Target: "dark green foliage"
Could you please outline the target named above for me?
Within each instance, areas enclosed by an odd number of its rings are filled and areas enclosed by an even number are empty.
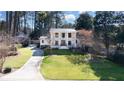
[[[35,12],[35,22],[34,31],[30,34],[30,38],[33,39],[39,39],[39,37],[43,35],[47,35],[49,33],[49,29],[52,28],[57,28],[61,27],[62,23],[63,13],[60,11],[53,11],[55,12],[51,11],[39,11]]]
[[[37,46],[35,47],[40,48],[40,43],[37,43]]]
[[[29,41],[26,39],[25,41],[21,43],[22,45],[22,47],[27,47],[29,45]]]
[[[117,38],[117,43],[124,43],[124,32],[121,32],[118,34],[116,40]]]
[[[96,15],[94,19],[94,27],[96,36],[101,38],[102,39],[106,49],[107,55],[108,57],[109,55],[109,48],[111,44],[118,45],[119,45],[119,47],[121,46],[124,41],[124,31],[123,33],[124,29],[124,25],[123,27],[124,21],[124,12],[122,11],[116,11],[118,12],[110,11],[100,11],[96,12]]]
[[[93,26],[93,21],[91,16],[87,13],[82,13],[76,21],[76,24],[75,29],[78,30],[82,29],[91,30]]]
[[[42,49],[45,49],[50,47],[47,45],[43,45],[39,47]]]
[[[97,33],[98,37],[100,33],[101,34],[103,38],[108,38],[112,36],[110,36],[112,32],[114,27],[115,27],[114,24],[115,20],[114,22],[114,12],[110,11],[98,11],[97,13],[96,11],[96,16],[94,18],[94,25],[95,33]]]
[[[53,54],[51,55],[73,55],[82,54],[80,52],[76,51],[73,52],[73,51],[65,49],[59,49],[61,50],[57,49],[45,49],[44,52],[45,57],[47,55]]]
[[[36,30],[32,32],[31,32],[29,36],[31,39],[38,40],[41,35],[41,31],[40,30]]]
[[[124,66],[124,54],[120,53],[115,53],[112,57],[112,61],[117,64],[122,65]]]
[[[4,74],[9,73],[10,73],[12,69],[10,68],[5,68],[3,71]]]
[[[111,42],[113,38],[113,34],[115,30],[113,29],[115,29],[115,25],[114,25],[116,22],[114,13],[115,15],[115,12],[111,11],[99,11],[95,13],[97,14],[96,15],[94,19],[94,27],[96,36],[102,39],[106,49],[106,55],[108,58],[109,54],[109,49]]]

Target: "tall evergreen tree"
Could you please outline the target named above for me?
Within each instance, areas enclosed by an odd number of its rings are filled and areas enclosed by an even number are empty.
[[[37,39],[42,35],[47,35],[49,31],[50,28],[57,28],[61,27],[62,22],[62,18],[65,18],[62,16],[65,16],[61,13],[63,12],[57,11],[53,12],[55,11],[36,11],[35,14],[35,21],[34,32],[31,33],[30,37],[36,39]]]
[[[93,19],[87,12],[85,13],[80,14],[79,18],[76,20],[75,29],[77,30],[82,29],[91,30],[93,27]]]

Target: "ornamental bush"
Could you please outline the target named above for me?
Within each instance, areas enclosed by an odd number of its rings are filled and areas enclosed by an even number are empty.
[[[4,74],[9,73],[11,72],[11,68],[5,68],[3,71]]]
[[[124,54],[120,53],[116,53],[112,56],[112,60],[115,64],[116,63],[120,65],[124,65]]]

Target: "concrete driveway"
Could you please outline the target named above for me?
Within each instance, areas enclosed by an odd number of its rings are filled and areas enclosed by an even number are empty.
[[[27,64],[23,64],[25,65],[18,70],[14,72],[4,76],[0,78],[0,80],[43,80],[44,79],[40,73],[39,69],[40,67],[40,65],[42,61],[42,56],[40,55],[43,55],[43,51],[42,50],[37,48],[34,48],[32,49],[33,53],[32,57],[25,63]]]

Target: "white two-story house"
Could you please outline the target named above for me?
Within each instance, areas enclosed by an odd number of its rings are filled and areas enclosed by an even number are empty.
[[[46,45],[51,47],[51,48],[66,49],[73,48],[77,47],[77,41],[78,43],[76,36],[77,31],[73,29],[61,28],[53,28],[51,29],[50,29],[49,33],[49,37],[47,36],[41,36],[40,39],[40,46],[45,46]]]

